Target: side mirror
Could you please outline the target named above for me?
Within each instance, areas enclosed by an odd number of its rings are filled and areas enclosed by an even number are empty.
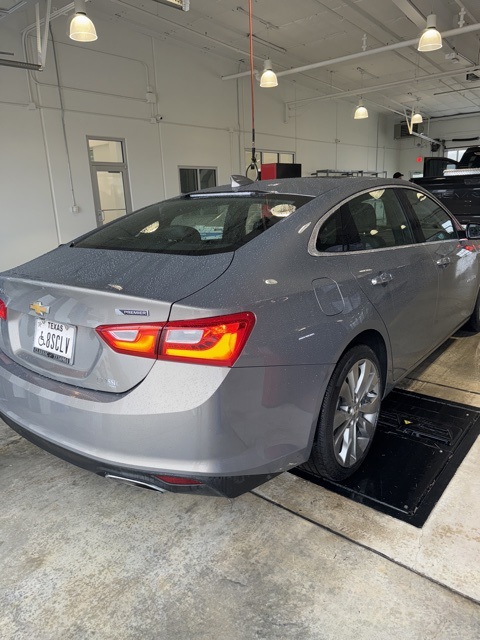
[[[470,223],[466,225],[466,237],[469,239],[480,239],[480,224],[476,223]]]

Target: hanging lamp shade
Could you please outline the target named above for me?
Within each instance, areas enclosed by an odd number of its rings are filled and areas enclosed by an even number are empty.
[[[91,42],[97,40],[98,38],[94,24],[86,14],[85,0],[75,0],[75,14],[70,23],[69,32],[69,36],[72,40],[80,42]]]
[[[414,112],[411,119],[411,124],[419,124],[423,122],[423,118],[421,114],[422,113],[416,112],[417,113]]]
[[[278,86],[278,80],[276,75],[272,69],[272,64],[270,59],[266,59],[264,63],[264,70],[260,80],[260,87],[267,88],[274,87]]]
[[[354,115],[354,119],[363,119],[368,118],[368,111],[364,105],[363,106],[363,101],[364,100],[360,99],[355,111]]]
[[[426,28],[420,37],[417,49],[421,52],[427,52],[436,50],[442,48],[442,37],[440,33],[436,28],[436,14],[430,14],[427,18]]]

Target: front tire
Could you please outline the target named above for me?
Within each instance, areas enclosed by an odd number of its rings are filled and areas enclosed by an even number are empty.
[[[339,361],[327,386],[319,418],[315,439],[313,444],[310,458],[304,466],[306,470],[333,481],[341,481],[353,474],[362,464],[371,446],[378,419],[382,394],[382,379],[379,361],[374,351],[366,345],[357,345],[348,350]]]

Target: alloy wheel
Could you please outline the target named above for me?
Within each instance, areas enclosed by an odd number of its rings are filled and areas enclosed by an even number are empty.
[[[334,452],[337,462],[343,467],[349,468],[353,466],[365,456],[370,442],[374,434],[380,409],[380,379],[379,372],[374,362],[366,358],[357,361],[350,369],[341,385],[334,414],[333,435],[333,442]]]

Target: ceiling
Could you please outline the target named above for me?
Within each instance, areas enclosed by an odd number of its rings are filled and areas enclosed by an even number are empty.
[[[474,0],[253,0],[253,23],[255,66],[261,71],[265,57],[271,58],[275,71],[280,72],[279,82],[294,82],[303,88],[302,94],[320,100],[340,99],[355,103],[361,91],[367,107],[387,112],[403,113],[405,108],[419,107],[424,116],[439,118],[460,114],[480,113],[480,29],[444,38],[443,49],[429,53],[419,53],[413,45],[371,54],[371,50],[418,38],[426,23],[426,16],[433,11],[437,17],[437,27],[442,33],[460,27],[480,23],[480,1]],[[190,11],[183,11],[152,0],[94,0],[87,3],[87,14],[98,19],[97,30],[101,39],[101,20],[128,25],[143,33],[164,39],[171,39],[204,52],[220,56],[226,61],[230,61],[231,75],[248,70],[249,31],[248,0],[190,0]],[[0,24],[17,10],[31,10],[32,0],[0,0]],[[289,71],[316,63],[324,63],[321,67],[293,73]],[[337,58],[364,53],[368,54],[341,62]],[[478,66],[479,71],[467,80],[467,70]]]

